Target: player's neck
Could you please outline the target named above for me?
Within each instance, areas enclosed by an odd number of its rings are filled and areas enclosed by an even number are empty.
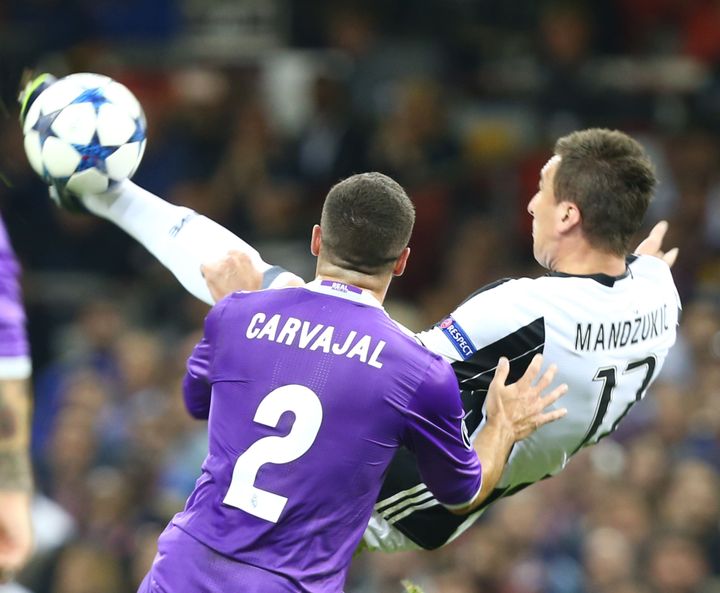
[[[558,255],[552,266],[553,271],[576,275],[584,275],[605,274],[611,276],[620,276],[626,272],[626,262],[624,257],[594,249],[586,244],[581,244],[569,249]]]
[[[383,303],[392,277],[390,274],[376,275],[371,275],[349,270],[325,262],[318,266],[316,273],[316,279],[333,281],[351,285],[359,288],[373,296],[379,303]]]

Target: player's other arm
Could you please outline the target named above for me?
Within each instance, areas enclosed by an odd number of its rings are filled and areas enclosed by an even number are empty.
[[[32,489],[32,474],[29,456],[30,398],[29,381],[25,379],[0,379],[0,490],[15,490],[29,493]]]
[[[217,328],[221,321],[227,301],[225,300],[214,306],[206,316],[203,337],[194,348],[187,362],[185,375],[183,381],[183,396],[185,407],[190,415],[198,419],[208,419],[210,410],[212,386],[211,375],[211,366],[213,347],[217,333]]]
[[[475,510],[496,486],[512,446],[516,441],[526,437],[539,427],[565,415],[565,409],[544,412],[545,408],[555,402],[567,390],[564,385],[543,396],[554,375],[554,366],[538,380],[542,357],[538,355],[518,383],[505,385],[510,364],[504,359],[500,362],[488,396],[488,421],[476,440],[474,452],[463,429],[463,413],[456,380],[449,366],[435,363],[409,409],[410,414],[408,447],[415,452],[421,477],[439,501],[454,513],[464,514]]]
[[[15,571],[19,570],[28,558],[32,548],[32,530],[30,524],[30,506],[33,484],[29,445],[31,403],[29,381],[25,379],[0,379],[0,583],[10,579]]]
[[[204,336],[201,341],[196,345],[187,363],[186,373],[183,380],[183,397],[185,406],[189,414],[196,419],[207,419],[209,415],[211,396],[211,385],[209,381],[209,361],[210,345]]]
[[[650,255],[662,260],[667,263],[669,267],[673,266],[677,258],[679,252],[679,248],[675,247],[664,252],[662,244],[669,226],[668,222],[663,220],[656,224],[645,239],[636,248],[635,253],[642,255]]]

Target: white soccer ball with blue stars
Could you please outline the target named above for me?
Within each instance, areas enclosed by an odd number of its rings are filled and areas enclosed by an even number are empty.
[[[55,82],[41,93],[30,106],[23,127],[25,151],[32,167],[48,184],[52,183],[79,195],[104,192],[118,182],[131,177],[140,164],[146,146],[146,121],[141,105],[133,94],[123,85],[107,76],[88,73],[80,73],[67,76]]]

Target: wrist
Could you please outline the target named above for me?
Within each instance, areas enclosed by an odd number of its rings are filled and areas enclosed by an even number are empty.
[[[484,430],[488,430],[494,434],[494,439],[499,446],[508,448],[508,451],[516,441],[516,437],[514,427],[508,419],[494,417],[487,419]]]

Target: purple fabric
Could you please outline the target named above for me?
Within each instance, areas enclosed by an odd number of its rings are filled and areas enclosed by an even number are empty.
[[[480,487],[480,467],[476,455],[461,439],[462,411],[457,382],[449,365],[404,334],[382,309],[345,298],[298,288],[256,293],[235,293],[215,306],[206,319],[205,336],[191,355],[185,380],[185,402],[192,414],[201,417],[209,413],[209,453],[186,507],[172,523],[219,555],[233,560],[245,579],[247,565],[261,568],[250,577],[260,590],[272,592],[278,575],[302,592],[341,591],[353,553],[367,524],[385,472],[397,448],[404,444],[416,453],[423,478],[440,502],[460,505],[472,499]],[[163,569],[179,573],[202,570],[212,582],[213,563],[190,569],[185,548],[168,543]],[[263,515],[271,497],[286,498],[274,519]],[[179,583],[172,593],[199,590]],[[240,497],[224,503],[229,490]],[[203,592],[229,591],[205,586]]]
[[[0,358],[6,358],[25,357],[29,356],[29,347],[25,329],[26,318],[24,309],[19,281],[20,273],[20,267],[10,243],[4,224],[0,218]]]
[[[138,593],[174,593],[182,591],[192,591],[196,593],[295,593],[299,590],[297,585],[283,577],[254,566],[241,563],[217,553],[171,523],[161,535],[158,541],[158,551],[151,569],[140,586]],[[176,561],[176,557],[183,557],[181,565]]]

